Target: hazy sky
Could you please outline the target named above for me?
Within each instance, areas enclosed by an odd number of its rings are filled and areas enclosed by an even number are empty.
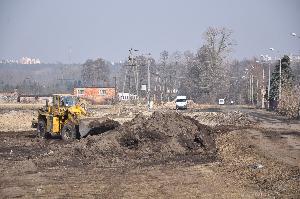
[[[38,57],[44,62],[83,62],[87,59],[100,57],[113,61],[124,60],[128,54],[128,49],[132,47],[138,49],[143,53],[152,53],[156,59],[161,51],[166,50],[170,52],[190,50],[194,52],[203,44],[202,34],[210,26],[219,27],[223,26],[234,30],[233,37],[237,43],[231,57],[241,59],[269,53],[268,48],[272,47],[280,51],[300,54],[300,39],[290,35],[291,31],[300,35],[300,0],[176,0],[100,0],[96,1],[88,0],[77,1],[73,0],[0,0],[0,59],[16,59],[23,56]]]

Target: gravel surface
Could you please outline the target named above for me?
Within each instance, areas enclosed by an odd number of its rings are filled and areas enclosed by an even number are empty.
[[[37,117],[37,111],[29,110],[21,110],[17,111],[11,110],[13,111],[2,111],[2,113],[0,115],[0,131],[5,131],[3,132],[11,131],[15,131],[13,132],[20,131],[26,131],[35,130],[31,128],[31,123],[32,119]]]

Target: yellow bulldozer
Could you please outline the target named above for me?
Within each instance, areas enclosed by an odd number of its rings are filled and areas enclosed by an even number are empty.
[[[52,105],[49,105],[48,101],[46,102],[46,106],[38,110],[38,118],[32,122],[32,126],[37,128],[37,133],[38,137],[47,138],[51,136],[60,136],[64,140],[68,140],[68,141],[81,138],[87,136],[91,132],[98,128],[101,128],[101,122],[104,121],[100,118],[91,118],[87,117],[87,113],[86,108],[83,103],[81,105],[77,96],[66,94],[55,94],[51,97],[53,97]]]

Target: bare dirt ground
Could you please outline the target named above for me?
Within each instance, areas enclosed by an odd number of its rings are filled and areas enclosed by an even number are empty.
[[[26,108],[1,106],[0,111],[0,198],[31,198],[35,197],[56,198],[77,198],[81,197],[96,198],[300,198],[300,170],[300,125],[299,121],[290,121],[271,113],[254,109],[247,109],[239,107],[224,107],[196,106],[192,109],[177,112],[169,107],[157,107],[155,112],[147,112],[144,106],[125,106],[90,107],[91,116],[104,116],[118,121],[121,125],[108,132],[98,135],[91,136],[71,143],[67,143],[59,139],[51,139],[47,140],[36,138],[34,129],[30,129],[31,119],[36,115],[35,108]]]

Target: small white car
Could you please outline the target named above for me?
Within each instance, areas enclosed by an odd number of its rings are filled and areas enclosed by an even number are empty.
[[[187,109],[187,97],[185,96],[177,96],[176,101],[176,109]]]
[[[224,105],[225,103],[225,99],[219,99],[219,105]]]

